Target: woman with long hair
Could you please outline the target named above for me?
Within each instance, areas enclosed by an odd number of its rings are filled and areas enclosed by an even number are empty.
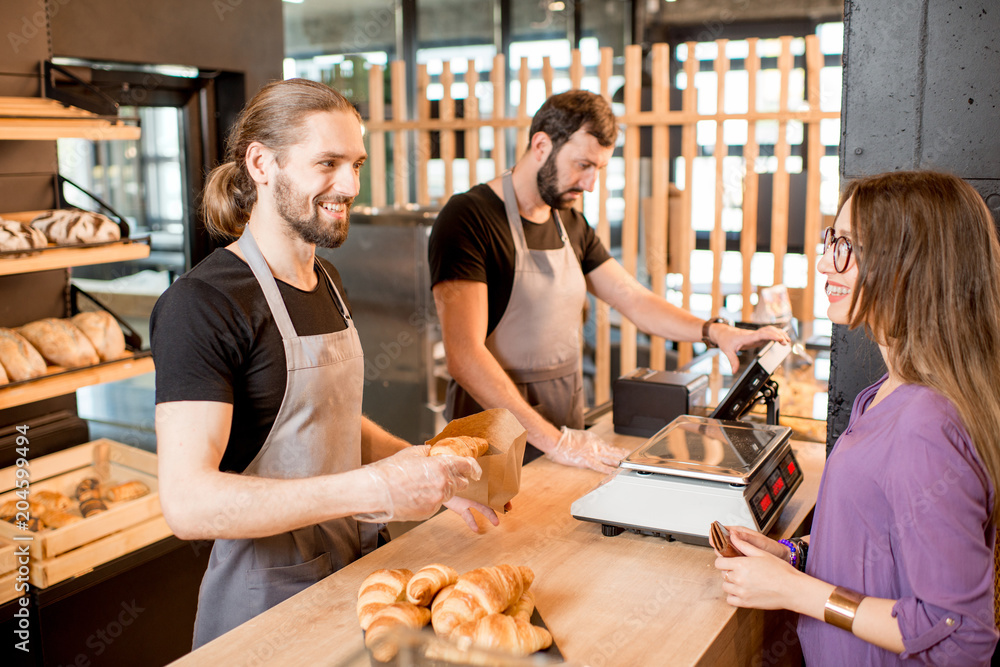
[[[895,172],[853,181],[845,190],[834,226],[824,231],[824,252],[817,269],[825,276],[831,322],[861,328],[879,345],[888,373],[856,397],[848,425],[829,455],[820,485],[811,536],[777,542],[747,528],[732,527],[733,544],[747,557],[717,558],[727,602],[742,607],[791,610],[800,614],[799,636],[806,665],[988,665],[998,638],[994,615],[994,553],[1000,465],[1000,250],[992,216],[977,191],[958,177],[934,172]]]

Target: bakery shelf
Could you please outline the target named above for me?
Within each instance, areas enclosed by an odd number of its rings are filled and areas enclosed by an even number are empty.
[[[83,387],[125,379],[154,371],[154,363],[150,352],[146,351],[115,360],[88,367],[68,370],[51,366],[47,375],[30,380],[0,386],[0,410],[71,393]]]
[[[136,125],[127,123],[125,119],[100,115],[50,99],[37,97],[0,97],[0,140],[53,140],[63,138],[81,138],[99,141],[108,140],[136,140],[140,138],[141,129]]]
[[[150,246],[147,239],[125,239],[121,241],[87,247],[74,247],[70,246],[45,248],[26,256],[18,257],[0,257],[0,275],[9,275],[80,266],[141,259],[149,256]]]

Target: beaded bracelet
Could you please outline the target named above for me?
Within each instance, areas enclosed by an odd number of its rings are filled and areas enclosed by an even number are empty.
[[[798,554],[798,550],[797,546],[793,541],[785,539],[781,539],[779,542],[783,544],[789,548],[790,552],[789,562],[793,567],[797,567]]]

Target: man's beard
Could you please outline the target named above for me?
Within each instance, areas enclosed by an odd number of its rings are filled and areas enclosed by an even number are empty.
[[[558,172],[555,160],[558,150],[552,152],[538,172],[536,178],[538,190],[543,201],[553,209],[563,210],[570,209],[573,205],[576,198],[566,199],[565,195],[572,192],[582,192],[577,189],[572,189],[563,191],[559,191]]]
[[[275,190],[274,197],[277,211],[287,224],[290,230],[305,242],[324,248],[336,248],[341,246],[348,236],[350,207],[354,198],[343,197],[323,198],[324,202],[348,205],[343,221],[329,224],[320,223],[319,201],[309,199],[296,190],[284,173],[279,172],[275,180]],[[309,201],[307,205],[300,205],[301,201]]]

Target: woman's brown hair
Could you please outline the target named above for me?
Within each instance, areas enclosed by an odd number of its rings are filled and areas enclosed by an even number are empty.
[[[994,520],[1000,503],[1000,417],[1000,245],[993,216],[976,190],[957,176],[927,171],[892,172],[854,181],[844,190],[841,206],[850,205],[852,235],[859,271],[851,305],[851,327],[865,326],[872,338],[887,348],[890,365],[905,383],[925,385],[947,398],[956,407],[994,487]]]
[[[326,85],[303,79],[291,79],[270,83],[262,88],[242,111],[228,137],[225,161],[209,174],[201,202],[202,215],[209,233],[226,238],[238,237],[249,218],[257,197],[256,185],[250,176],[245,163],[246,152],[251,143],[258,142],[277,153],[278,163],[282,162],[284,149],[300,141],[302,125],[307,115],[316,112],[349,112],[360,118],[356,110],[344,96]]]

